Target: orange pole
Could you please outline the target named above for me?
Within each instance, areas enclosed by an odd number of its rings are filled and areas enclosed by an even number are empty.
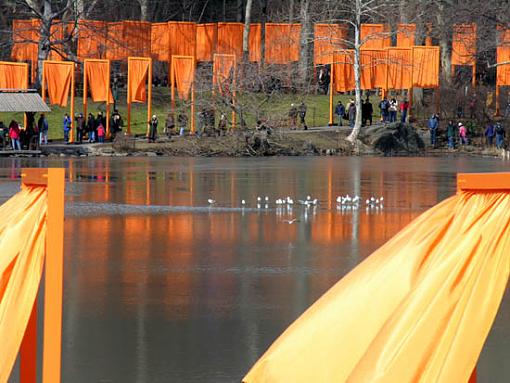
[[[63,245],[64,223],[64,199],[65,177],[64,169],[58,168],[49,168],[47,175],[48,206],[47,211],[47,231],[45,265],[45,289],[44,329],[42,383],[59,383],[61,379],[61,363],[62,301],[63,275]]]
[[[472,87],[475,88],[476,86],[476,64],[473,64],[472,69]]]
[[[148,99],[147,114],[147,118],[148,124],[147,122],[146,136],[149,137],[150,131],[149,133],[149,128],[151,119],[152,105],[152,61],[149,57],[148,78]]]
[[[42,67],[42,74],[41,91],[41,95],[42,99],[45,103],[46,100],[45,93],[45,73],[44,68],[45,64],[43,60]]]
[[[233,90],[233,97],[232,102],[233,106],[232,117],[232,128],[233,130],[236,126],[236,117],[235,108],[236,88],[236,84],[237,86],[236,77],[236,73],[237,65],[236,58],[234,55],[234,67]]]
[[[500,104],[499,102],[500,88],[497,84],[496,86],[496,92],[495,96],[496,100],[496,105],[495,116],[499,116],[500,114]]]
[[[173,115],[175,111],[175,91],[174,87],[175,83],[174,63],[173,57],[172,55],[171,62],[170,74],[171,94],[171,111]]]
[[[193,61],[193,79],[191,89],[191,133],[195,133],[195,85],[194,81],[195,73],[195,65]]]
[[[127,94],[127,135],[131,135],[131,104],[130,85],[130,77],[129,64],[131,60],[132,59],[128,58],[128,80],[127,87],[128,85]]]
[[[107,66],[107,86],[106,107],[106,137],[108,140],[111,136],[110,127],[110,101],[109,97],[110,93],[110,84],[111,80],[110,75],[111,77],[110,70],[110,60],[107,60],[108,65]]]
[[[75,129],[74,131],[75,124],[74,126],[74,121],[75,105],[74,107],[75,99],[75,79],[74,64],[69,64],[72,65],[71,84],[71,103],[70,108],[71,128],[69,134],[69,142],[72,143],[75,141],[74,139],[74,135]]]
[[[83,80],[83,113],[85,121],[87,120],[87,94],[88,82],[86,73],[87,73],[86,69],[88,65],[86,64],[88,64],[87,60],[84,61]]]
[[[331,63],[330,78],[330,94],[329,101],[330,105],[329,112],[329,124],[330,126],[334,126],[334,111],[333,107],[334,99],[333,92],[334,94],[334,56],[333,54],[333,59]]]
[[[20,353],[20,383],[36,383],[37,369],[37,297],[36,297],[25,332],[21,346]]]

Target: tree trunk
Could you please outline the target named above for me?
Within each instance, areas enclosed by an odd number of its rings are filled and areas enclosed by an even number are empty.
[[[352,143],[355,143],[361,130],[362,120],[361,85],[361,78],[360,55],[360,39],[361,17],[361,0],[356,0],[355,15],[356,19],[354,24],[355,28],[354,55],[354,67],[355,89],[355,100],[356,112],[355,123],[353,129],[351,133],[346,139]]]
[[[302,91],[305,91],[304,87],[308,82],[309,78],[310,58],[310,48],[311,44],[309,44],[311,35],[311,25],[310,16],[309,12],[310,0],[301,0],[300,13],[301,28],[300,43],[300,50],[299,73],[300,80],[303,87]]]
[[[444,85],[451,85],[451,54],[449,34],[449,30],[448,26],[446,22],[446,15],[447,7],[446,3],[442,0],[438,1],[437,23],[439,31],[439,43],[441,55],[441,74],[442,80]]]
[[[267,10],[268,0],[262,0],[260,1],[261,13],[261,66],[263,67],[265,63],[265,52],[266,48],[265,41],[265,34],[266,36],[265,26],[267,19]]]
[[[148,21],[148,8],[149,10],[148,0],[138,0],[140,5],[140,20],[143,21]]]
[[[237,0],[236,15],[236,21],[238,22],[242,22],[243,10],[243,0]]]
[[[41,16],[40,36],[38,46],[38,59],[37,66],[38,64],[37,73],[36,86],[39,87],[42,82],[42,78],[43,62],[48,58],[50,51],[51,47],[50,42],[50,33],[52,21],[52,9],[50,0],[44,0],[43,5],[43,10]]]
[[[289,23],[293,23],[294,21],[294,0],[289,0]]]
[[[222,19],[224,23],[226,20],[226,0],[223,0],[222,5]]]
[[[243,61],[244,63],[248,62],[249,48],[249,36],[250,30],[251,16],[252,0],[247,0],[245,10],[245,18],[243,34]]]
[[[423,17],[417,17],[415,38],[414,44],[417,46],[420,46],[424,45],[426,34],[426,27],[424,23]],[[413,103],[414,115],[417,117],[422,110],[424,105],[423,98],[423,88],[413,88],[413,93],[412,97]],[[422,4],[419,0],[415,5],[417,9],[418,14],[422,14],[423,10]]]

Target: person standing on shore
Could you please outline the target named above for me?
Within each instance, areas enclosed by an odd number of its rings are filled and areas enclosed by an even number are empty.
[[[371,102],[370,101],[368,95],[367,97],[364,104],[363,105],[365,109],[366,116],[365,125],[368,121],[370,126],[372,125],[373,111],[373,107]]]
[[[122,123],[122,118],[117,109],[114,109],[114,111],[111,116],[110,121],[112,137],[115,138],[116,134],[120,132],[122,130],[122,126],[123,122]]]
[[[157,132],[158,120],[156,115],[153,115],[149,123],[149,131],[148,142],[155,142],[157,137]]]
[[[292,103],[288,113],[288,115],[290,122],[290,128],[291,130],[295,130],[297,126],[297,119],[298,111],[294,104]]]
[[[91,143],[95,142],[95,121],[94,117],[92,113],[89,113],[87,122],[88,142]]]
[[[456,126],[455,124],[451,119],[448,123],[447,128],[447,132],[448,148],[451,149],[455,149],[455,137],[457,136],[456,131]]]
[[[436,147],[437,143],[437,133],[439,125],[439,121],[435,114],[434,114],[429,118],[428,122],[428,126],[430,133],[430,140],[431,146]]]
[[[165,122],[165,133],[168,137],[172,137],[170,136],[175,133],[175,126],[174,117],[172,113],[168,113]]]
[[[38,128],[40,136],[40,145],[47,145],[48,143],[48,134],[49,126],[44,114],[41,114],[38,120]]]
[[[67,143],[69,143],[69,134],[71,127],[71,120],[70,116],[66,113],[64,116],[63,123],[64,141]]]
[[[398,104],[395,98],[392,98],[390,102],[389,101],[389,106],[390,122],[396,122],[397,113],[398,109]]]
[[[356,116],[356,107],[354,102],[355,101],[351,99],[349,104],[348,109],[349,126],[352,128],[354,128]]]
[[[467,130],[465,126],[460,122],[458,124],[459,128],[459,132],[460,142],[462,146],[467,145]]]
[[[188,122],[188,118],[186,114],[182,113],[181,112],[178,116],[179,134],[180,136],[184,136],[185,134],[185,130],[187,126]]]
[[[75,121],[77,133],[77,139],[80,144],[82,144],[83,140],[83,139],[85,124],[84,118],[82,113],[76,113],[75,116]]]
[[[104,143],[105,132],[105,128],[102,123],[103,122],[99,122],[99,127],[98,125],[97,132],[98,142],[100,143]]]
[[[407,119],[407,116],[409,108],[409,103],[407,99],[404,99],[400,104],[401,119],[401,123],[406,123]]]
[[[495,134],[495,128],[493,124],[489,121],[488,125],[486,127],[484,134],[486,138],[486,144],[490,147],[494,146],[493,145],[493,141]]]
[[[505,147],[505,130],[499,121],[498,123],[496,123],[495,131],[496,137],[496,147],[499,149],[501,149]]]
[[[335,114],[338,116],[339,120],[338,125],[339,127],[342,126],[342,121],[344,117],[345,113],[345,108],[341,101],[342,100],[339,100],[335,108]]]
[[[300,103],[299,109],[300,125],[302,126],[304,130],[307,130],[308,128],[306,124],[305,117],[306,119],[307,108],[306,104],[303,102]]]
[[[11,141],[12,146],[13,150],[21,150],[20,135],[20,129],[18,123],[14,120],[13,119],[9,125],[9,132],[8,134]]]

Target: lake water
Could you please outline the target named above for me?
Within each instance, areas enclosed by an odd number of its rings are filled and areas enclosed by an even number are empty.
[[[17,191],[21,166],[63,166],[67,168],[63,342],[63,382],[239,382],[249,368],[284,329],[333,284],[419,214],[455,192],[457,171],[507,171],[510,165],[497,159],[461,158],[329,158],[205,159],[182,158],[98,158],[63,160],[0,159],[0,201],[4,200]],[[480,359],[478,368],[479,382],[506,382],[510,380],[510,306],[506,296]],[[386,198],[383,210],[342,211],[336,208],[336,197],[347,193]],[[277,208],[274,203],[257,208],[256,196],[269,197],[271,201],[288,195],[297,201],[309,195],[321,201],[319,207],[308,209],[296,205],[291,209]],[[297,218],[299,222],[289,225],[283,220]],[[217,201],[213,208],[206,202],[210,197]],[[248,203],[242,209],[240,199]]]

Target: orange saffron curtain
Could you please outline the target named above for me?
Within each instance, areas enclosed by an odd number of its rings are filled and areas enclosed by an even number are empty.
[[[52,24],[50,30],[50,38],[52,49],[49,55],[49,60],[58,61],[63,61],[67,56],[66,51],[66,46],[69,44],[67,40],[73,35],[74,29],[74,23],[63,22],[59,20],[55,20]]]
[[[174,55],[195,56],[196,44],[196,23],[192,22],[168,22],[169,34],[170,51],[170,55]]]
[[[217,54],[234,54],[239,61],[242,58],[243,40],[243,35],[244,25],[241,23],[218,23],[218,31]]]
[[[387,68],[387,85],[388,89],[408,89],[412,87],[412,49],[408,48],[387,48],[388,61]]]
[[[194,79],[194,61],[192,57],[179,57],[174,56],[172,59],[173,72],[175,77],[175,83],[178,93],[179,98],[183,100],[188,100],[190,95],[192,86]]]
[[[213,56],[216,50],[217,38],[217,23],[207,23],[205,24],[198,24],[196,28],[196,57],[197,61],[203,61],[208,62],[213,60]]]
[[[345,47],[345,41],[347,37],[348,30],[345,25],[337,24],[315,24],[314,31],[314,65],[327,64],[331,63],[332,57],[334,52]]]
[[[467,382],[473,370],[495,317],[507,284],[510,265],[510,193],[498,192],[463,192],[444,201],[421,215],[339,281],[296,320],[273,344],[245,376],[244,382]]]
[[[74,73],[74,65],[71,65],[67,62],[57,62],[45,61],[43,66],[44,70],[44,77],[50,102],[51,104],[66,107],[67,105],[69,93],[71,88],[71,84]]]
[[[261,53],[262,43],[261,39],[262,33],[262,27],[260,23],[250,23],[249,44],[249,62],[261,62]]]
[[[170,57],[170,51],[169,53],[170,45],[169,38],[168,23],[152,23],[151,30],[151,54],[153,59],[159,61],[169,61]]]
[[[27,188],[19,192],[0,207],[0,214],[2,218],[0,225],[0,337],[2,341],[2,352],[0,352],[0,382],[7,382],[18,354],[37,295],[42,274],[45,250],[46,230],[47,195],[46,188]]]
[[[124,60],[128,57],[126,46],[126,42],[124,38],[124,27],[122,22],[107,22],[107,41],[106,58],[112,60]]]
[[[497,70],[496,85],[499,86],[505,86],[510,85],[510,29],[501,29],[500,27],[498,36],[497,59],[497,63],[499,64],[496,69]],[[501,64],[503,63],[509,63],[507,64]]]
[[[28,64],[16,63],[4,62],[0,62],[0,89],[28,89]]]
[[[77,52],[79,60],[90,59],[97,59],[104,58],[106,55],[107,23],[103,21],[87,20],[78,20],[78,41]]]
[[[84,71],[85,81],[87,81],[89,91],[93,102],[106,102],[113,103],[113,98],[108,79],[110,78],[109,74],[110,66],[109,61],[105,60],[99,61],[87,61],[84,67]]]
[[[234,80],[235,73],[236,59],[235,55],[229,55],[215,54],[213,64],[213,85],[214,89],[219,89],[220,94],[229,93],[230,85]]]
[[[40,24],[39,20],[32,19],[30,20],[13,20],[13,46],[11,56],[14,60],[21,61],[28,61],[37,62],[38,52],[38,47]]]
[[[355,88],[354,75],[353,65],[354,61],[354,52],[351,50],[345,50],[347,51],[339,52],[334,54],[334,76],[333,78],[336,92],[344,92],[352,90]]]
[[[361,24],[360,36],[362,43],[361,49],[381,49],[391,46],[391,41],[388,35],[388,27],[384,24]]]
[[[301,24],[271,23],[267,23],[265,26],[265,61],[269,64],[286,64],[299,60],[300,44],[300,38]]]
[[[151,23],[144,21],[130,21],[122,21],[123,35],[123,39],[125,46],[127,56],[138,56],[143,57],[150,56],[151,50]]]
[[[460,24],[454,25],[454,29],[452,45],[452,49],[451,64],[460,66],[464,65],[468,66],[472,66],[476,65],[476,54],[477,26],[473,22],[472,24]]]
[[[143,103],[147,101],[147,84],[149,69],[149,67],[151,64],[150,60],[145,60],[134,58],[130,58],[128,61],[128,88],[129,86],[128,92],[129,96],[128,103]]]
[[[413,82],[413,86],[424,88],[435,88],[439,86],[439,74],[440,52],[439,47],[419,46],[412,47],[413,59],[412,58],[413,66],[412,70]]]
[[[397,31],[396,35],[397,39],[397,47],[403,47],[405,48],[414,46],[415,41],[416,25],[414,24],[399,24],[397,27]]]
[[[379,88],[385,89],[386,85],[387,55],[387,50],[381,50],[363,49],[360,54],[361,74],[361,88],[367,90]]]

